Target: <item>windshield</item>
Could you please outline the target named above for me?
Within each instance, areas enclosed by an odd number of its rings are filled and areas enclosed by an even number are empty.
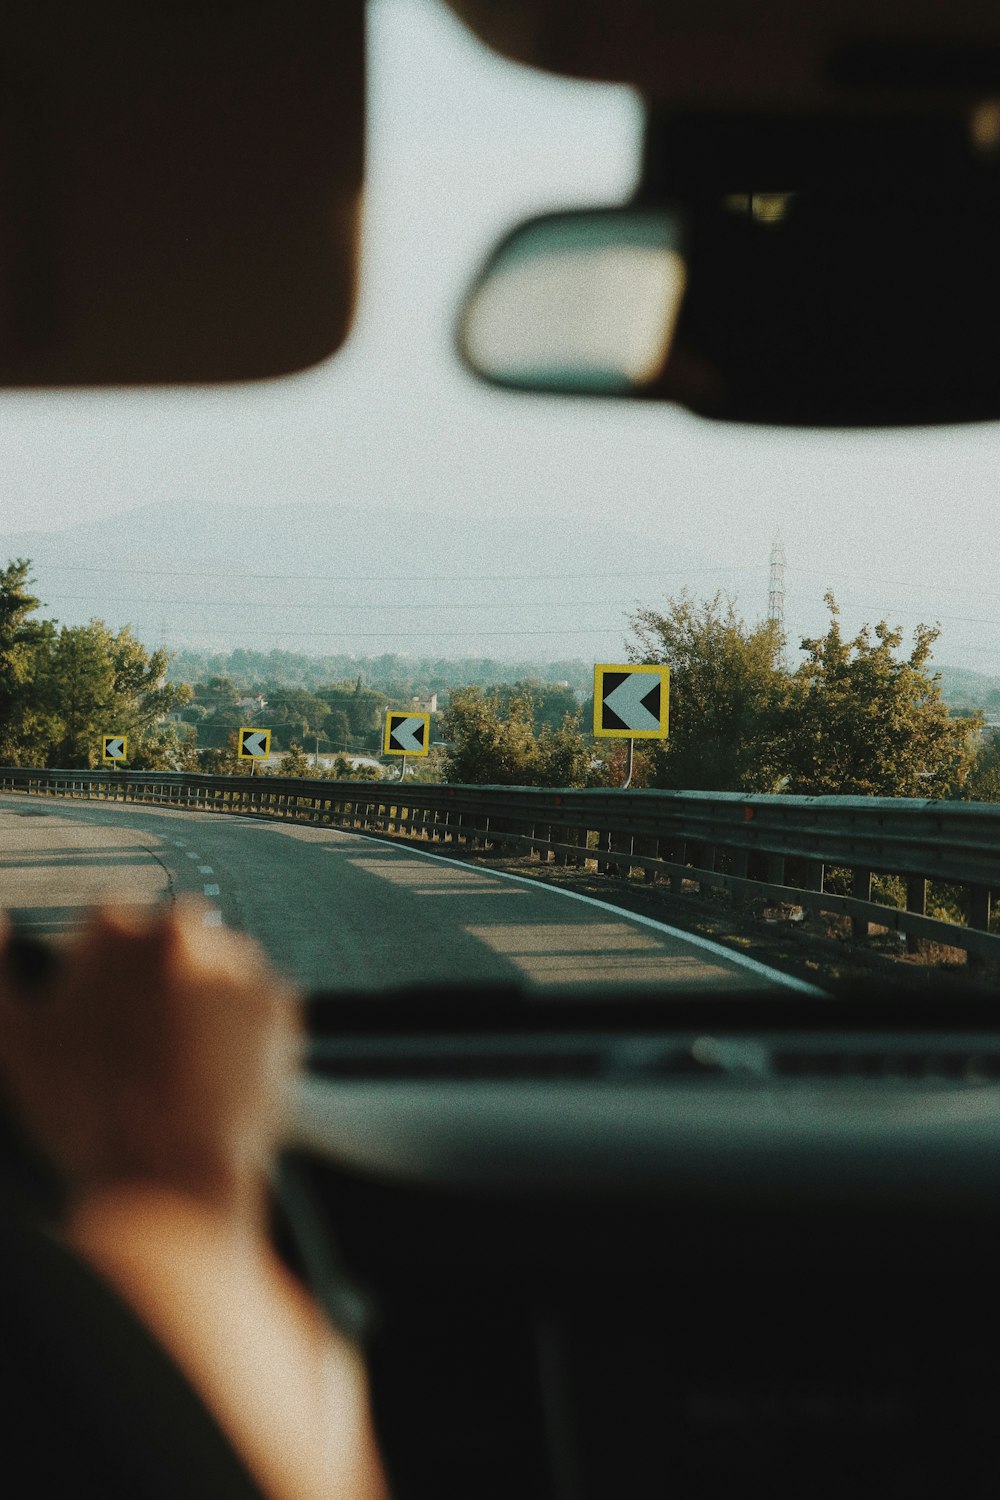
[[[516,223],[551,210],[623,204],[639,182],[645,112],[631,88],[561,80],[500,60],[436,0],[371,0],[368,129],[359,315],[346,347],[316,370],[252,386],[4,394],[5,509],[0,548],[0,824],[4,829],[0,900],[27,932],[58,939],[99,899],[148,904],[190,893],[205,902],[205,921],[250,931],[308,989],[381,991],[411,984],[510,984],[543,990],[738,991],[778,986],[800,993],[926,969],[1000,975],[989,935],[1000,774],[1000,602],[994,576],[996,427],[817,432],[711,423],[666,403],[523,396],[477,384],[455,356],[455,328],[463,298],[489,252]],[[30,770],[105,773],[104,778],[23,778]]]

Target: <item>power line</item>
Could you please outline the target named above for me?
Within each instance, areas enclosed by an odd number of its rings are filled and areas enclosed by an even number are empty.
[[[267,604],[265,610],[325,610],[383,614],[388,613],[458,612],[539,609],[585,609],[608,604],[606,600],[577,600],[571,601],[519,602],[486,604],[435,604],[424,601],[400,605],[364,605],[351,602],[344,604],[318,602]],[[53,602],[94,602],[116,607],[149,606],[200,608],[231,608],[245,610],[256,607],[258,602],[253,600],[131,599],[109,598],[99,595],[74,595],[52,594],[43,607],[50,607]]]
[[[366,639],[411,641],[415,639],[467,639],[527,637],[602,636],[622,630],[621,622],[613,624],[585,629],[566,629],[559,627],[547,630],[521,631],[480,631],[476,630],[460,631],[408,631],[404,634],[382,631],[365,633],[332,631],[289,631],[278,628],[268,633],[278,637],[317,637],[325,639],[350,640]],[[133,622],[132,629],[143,628]],[[238,649],[260,649],[243,647]]]
[[[613,572],[599,571],[561,571],[549,573],[512,574],[362,575],[351,573],[328,575],[299,575],[237,572],[231,569],[220,571],[173,570],[129,567],[129,573],[135,576],[157,577],[243,579],[252,581],[384,583],[389,584],[435,582],[472,582],[552,581],[567,578],[601,578],[605,579],[682,577],[748,571],[740,564],[702,568]],[[120,574],[120,566],[40,563],[39,570],[47,572],[62,571],[89,573]]]
[[[235,580],[332,583],[339,582],[391,584],[410,583],[471,583],[551,581],[586,578],[608,580],[707,576],[737,573],[749,578],[763,571],[757,566],[731,564],[694,568],[616,571],[564,571],[542,573],[361,575],[356,573],[330,574],[293,574],[242,572],[231,570],[176,570],[130,567],[128,571],[133,576],[165,578],[195,578]],[[1000,594],[985,594],[979,590],[910,579],[879,579],[881,584],[916,592],[967,596],[973,592],[977,598],[1000,598]],[[111,565],[39,563],[39,571],[121,575],[121,566]],[[858,583],[870,587],[872,580],[859,575],[841,574],[831,579],[829,571],[796,567],[797,576],[824,579],[833,586]]]

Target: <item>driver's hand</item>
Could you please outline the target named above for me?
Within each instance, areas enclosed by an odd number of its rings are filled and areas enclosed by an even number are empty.
[[[299,1064],[301,1032],[296,994],[272,969],[255,943],[231,932],[203,927],[201,906],[191,902],[138,918],[126,909],[99,912],[64,952],[64,957],[43,987],[25,993],[0,957],[0,1079],[27,1130],[64,1180],[72,1199],[109,1185],[142,1182],[175,1191],[229,1214],[259,1216],[266,1177],[279,1142],[289,1090]]]
[[[280,1143],[286,1105],[303,1046],[296,996],[250,940],[202,924],[203,909],[193,903],[141,918],[122,911],[99,913],[42,984],[25,985],[0,948],[0,1077],[24,1128],[64,1180],[70,1198],[63,1231],[68,1243],[109,1281],[171,1353],[214,1414],[270,1500],[385,1500],[386,1490],[369,1414],[366,1373],[359,1352],[329,1326],[304,1291],[287,1274],[267,1242],[264,1211],[268,1173]]]

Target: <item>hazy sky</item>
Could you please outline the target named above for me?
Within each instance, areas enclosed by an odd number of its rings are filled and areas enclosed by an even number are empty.
[[[212,505],[238,505],[244,514],[273,505],[325,503],[427,512],[452,529],[456,514],[620,520],[647,535],[651,567],[679,548],[705,555],[720,567],[719,584],[735,583],[747,615],[762,614],[770,536],[781,525],[786,553],[789,634],[820,629],[824,587],[840,595],[848,627],[884,614],[904,625],[940,617],[944,630],[939,659],[1000,673],[1000,582],[997,578],[997,426],[909,433],[813,434],[713,426],[670,408],[504,395],[480,387],[459,368],[450,347],[461,294],[486,250],[514,221],[545,208],[625,200],[635,179],[641,128],[640,104],[628,90],[563,82],[517,68],[487,53],[436,0],[372,0],[369,164],[360,316],[346,350],[313,373],[265,385],[208,391],[5,395],[0,398],[0,433],[4,462],[0,533],[73,524],[153,503],[199,503],[210,523]],[[609,612],[615,616],[641,593],[617,582],[608,588]],[[69,577],[41,579],[55,612]],[[544,558],[515,559],[525,572],[544,571]],[[308,649],[341,649],[334,633]]]

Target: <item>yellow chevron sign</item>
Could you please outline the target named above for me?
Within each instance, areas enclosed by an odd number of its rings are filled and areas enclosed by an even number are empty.
[[[430,713],[409,713],[397,711],[386,711],[383,741],[383,754],[390,755],[428,756],[430,747]]]
[[[594,737],[646,738],[657,739],[668,737],[669,666],[661,664],[649,665],[633,664],[597,664],[594,670]]]
[[[239,730],[238,751],[239,758],[252,760],[266,759],[270,752],[271,731],[267,729],[259,729],[244,727]]]

